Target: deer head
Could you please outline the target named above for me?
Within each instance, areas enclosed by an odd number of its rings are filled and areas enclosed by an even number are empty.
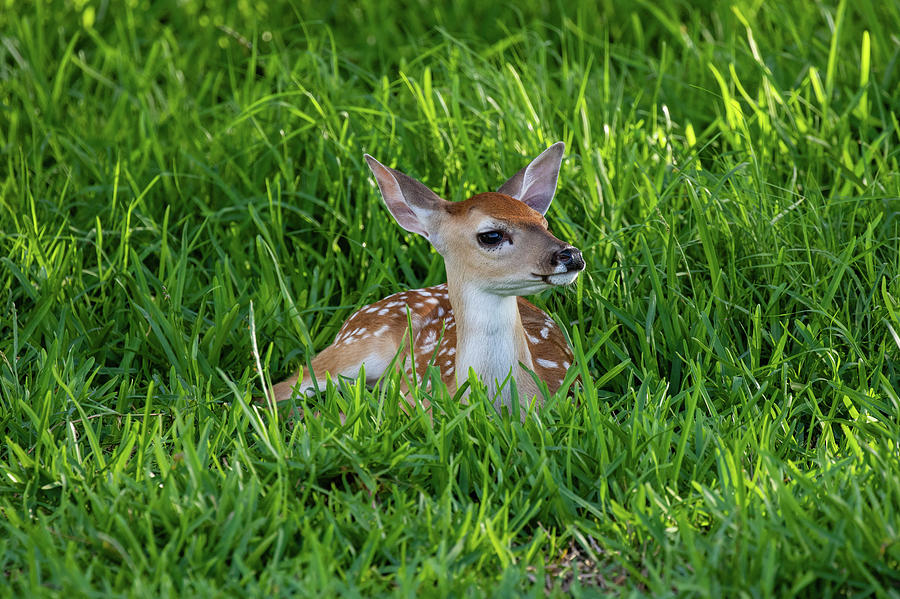
[[[375,177],[389,211],[403,228],[427,238],[445,260],[449,286],[500,296],[532,295],[551,286],[571,284],[585,266],[580,251],[555,237],[549,230],[544,216],[555,194],[564,145],[559,141],[546,150],[502,185],[497,192],[481,193],[461,202],[450,202],[442,199],[423,184],[401,172],[383,165],[369,155],[365,158]]]

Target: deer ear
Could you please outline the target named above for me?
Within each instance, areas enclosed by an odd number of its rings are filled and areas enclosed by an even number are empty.
[[[498,192],[508,195],[523,202],[541,214],[545,214],[553,198],[556,190],[559,171],[561,166],[565,144],[561,141],[554,144],[544,151],[529,164],[514,175],[499,188]]]
[[[406,230],[429,238],[428,223],[430,213],[437,208],[443,200],[421,182],[401,172],[383,165],[371,156],[365,153],[364,158],[374,175],[382,195],[385,204],[400,226]]]

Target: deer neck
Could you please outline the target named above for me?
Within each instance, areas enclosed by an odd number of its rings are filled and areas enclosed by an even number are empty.
[[[451,279],[448,283],[449,297],[457,327],[456,373],[459,381],[465,381],[471,367],[494,398],[495,408],[504,405],[511,408],[512,394],[509,378],[511,373],[515,380],[520,402],[525,406],[538,390],[528,373],[520,367],[520,363],[533,370],[532,358],[527,344],[516,297],[497,295],[463,283],[454,284]]]

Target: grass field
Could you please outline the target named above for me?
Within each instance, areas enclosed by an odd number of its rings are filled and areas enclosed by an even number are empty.
[[[22,597],[210,596],[553,596],[900,597],[900,77],[900,6],[895,2],[555,2],[550,4],[325,2],[0,2],[0,595]],[[577,356],[569,386],[525,421],[496,414],[479,392],[467,407],[436,391],[434,420],[400,411],[396,376],[373,389],[342,380],[307,402],[321,417],[298,423],[250,405],[265,377],[279,381],[327,344],[353,309],[396,291],[443,282],[443,263],[423,240],[401,230],[387,214],[361,157],[365,152],[422,180],[450,200],[492,189],[557,139],[568,143],[557,197],[547,216],[553,232],[583,249],[588,268],[575,287],[532,298],[568,328]]]

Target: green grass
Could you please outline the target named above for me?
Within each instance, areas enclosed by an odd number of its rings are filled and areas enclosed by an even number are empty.
[[[559,2],[550,7],[481,2],[409,3],[385,15],[382,3],[172,3],[4,2],[0,10],[0,472],[0,593],[13,596],[528,595],[900,597],[900,8],[896,3],[764,2]],[[583,249],[588,268],[575,287],[534,298],[570,330],[581,381],[521,422],[497,415],[478,392],[467,407],[436,391],[434,420],[400,411],[396,377],[371,390],[344,380],[307,403],[322,416],[298,424],[250,405],[263,388],[252,351],[255,338],[265,376],[278,381],[326,345],[353,309],[398,290],[443,282],[443,264],[426,242],[397,228],[383,207],[361,157],[365,152],[422,180],[451,200],[494,188],[551,142],[568,142],[557,198],[548,215],[553,232]]]

